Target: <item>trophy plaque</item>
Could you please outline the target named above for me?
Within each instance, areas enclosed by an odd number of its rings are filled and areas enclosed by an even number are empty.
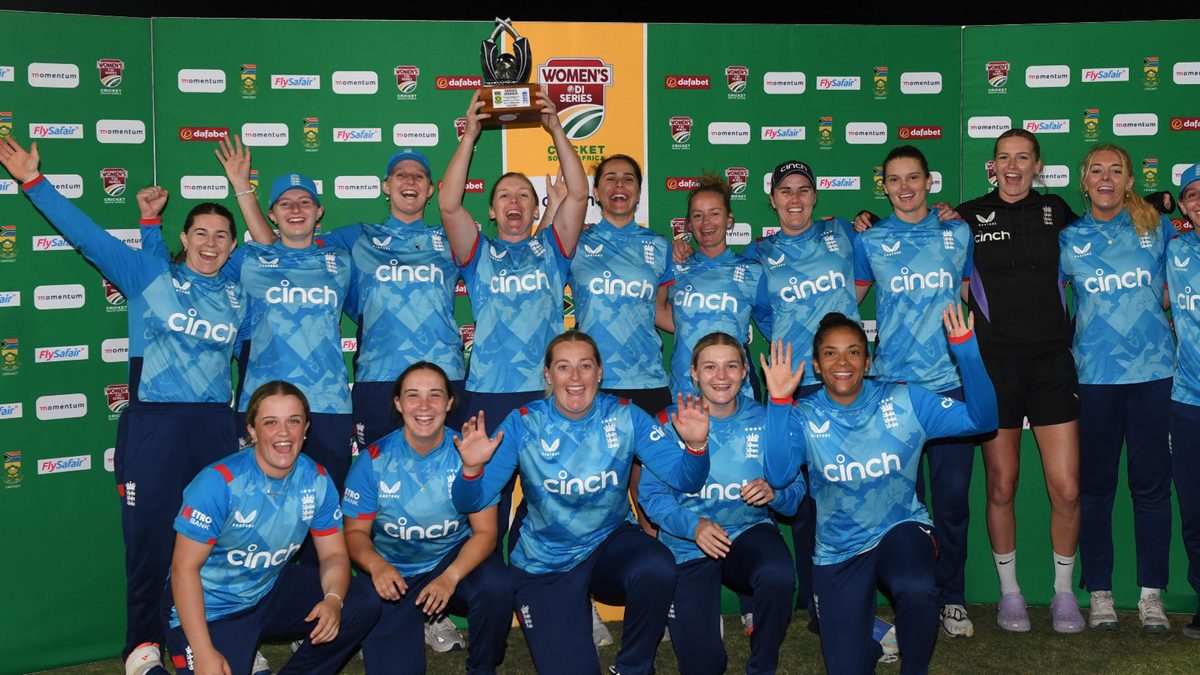
[[[484,104],[480,111],[492,116],[480,122],[486,126],[523,126],[540,124],[540,108],[537,104],[536,94],[539,86],[527,82],[531,71],[532,59],[528,40],[518,34],[511,24],[511,19],[501,19],[495,18],[496,26],[490,37],[481,43],[481,60],[483,85],[480,96]],[[512,37],[512,53],[501,52],[496,40],[505,31]]]

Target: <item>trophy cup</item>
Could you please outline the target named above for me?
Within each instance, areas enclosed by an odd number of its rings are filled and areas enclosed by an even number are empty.
[[[490,37],[481,43],[482,86],[480,96],[484,104],[480,112],[490,114],[492,117],[481,121],[485,126],[520,126],[540,123],[540,108],[537,104],[535,94],[538,89],[537,85],[527,83],[531,71],[532,59],[528,40],[520,36],[511,25],[511,19],[501,19],[495,18],[496,26]],[[501,52],[496,40],[502,32],[507,32],[513,39],[513,54]]]

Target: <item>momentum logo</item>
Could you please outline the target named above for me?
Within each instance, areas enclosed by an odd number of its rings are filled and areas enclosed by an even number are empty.
[[[44,285],[36,287],[34,293],[35,307],[40,310],[65,309],[82,307],[85,303],[85,288],[79,284],[63,284],[61,285]]]
[[[77,64],[65,63],[29,63],[27,73],[29,86],[37,88],[77,88],[80,80],[79,70]]]
[[[241,128],[241,138],[245,145],[255,147],[282,147],[287,145],[289,140],[289,134],[287,125],[282,123],[244,123]]]
[[[104,119],[96,121],[96,138],[98,142],[108,144],[143,144],[146,139],[145,123],[141,120],[131,120]]]
[[[379,179],[375,176],[338,176],[335,180],[335,196],[342,199],[377,199],[381,194]]]
[[[750,124],[743,122],[713,122],[708,125],[708,139],[711,144],[715,145],[734,144],[739,145],[748,144],[750,140]]]
[[[970,138],[996,138],[1013,126],[1011,120],[1008,116],[974,116],[969,118],[967,131]]]
[[[378,83],[377,74],[373,71],[335,71],[332,75],[332,88],[335,93],[347,95],[364,95],[375,94],[378,89]]]
[[[35,400],[37,419],[44,420],[65,419],[83,417],[87,412],[87,403],[86,396],[80,392],[70,394],[41,396]]]
[[[902,94],[919,95],[939,94],[942,90],[942,74],[938,72],[905,72],[900,75],[900,88]]]
[[[225,91],[226,85],[225,71],[214,69],[181,69],[177,74],[177,84],[179,91],[187,93],[221,93]]]
[[[228,194],[228,182],[224,176],[183,176],[180,180],[180,195],[186,199],[218,200],[226,198]]]
[[[774,95],[787,94],[803,94],[806,89],[806,80],[805,73],[798,71],[792,72],[768,72],[763,75],[763,87],[765,93]]]
[[[1027,67],[1025,73],[1027,86],[1031,88],[1059,88],[1068,86],[1070,82],[1070,68],[1065,65],[1054,65],[1044,66],[1038,65]]]

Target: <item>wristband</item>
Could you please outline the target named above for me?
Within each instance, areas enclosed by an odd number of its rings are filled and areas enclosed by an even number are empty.
[[[686,442],[684,443],[686,450],[690,453],[694,455],[701,455],[705,453],[708,447],[707,439],[704,444],[698,448],[695,448]]]
[[[334,592],[328,592],[324,595],[323,600],[331,596],[339,600],[339,606],[344,608],[344,599],[338,594]]]
[[[235,192],[235,197],[238,197],[249,194],[254,194],[256,190],[252,186],[250,189],[243,191]]]

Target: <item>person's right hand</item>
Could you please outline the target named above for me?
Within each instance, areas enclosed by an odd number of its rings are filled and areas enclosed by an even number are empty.
[[[192,669],[194,675],[233,675],[230,667],[226,659],[220,652],[214,648],[209,651],[194,651],[192,659],[194,667]]]
[[[40,160],[36,142],[32,143],[29,151],[25,150],[10,134],[0,144],[0,162],[17,181],[25,183],[37,177]]]
[[[251,189],[250,177],[251,167],[251,153],[248,147],[243,145],[238,135],[233,135],[233,144],[226,138],[218,139],[218,148],[214,151],[218,159],[224,168],[228,179],[236,192],[244,192]]]
[[[490,460],[503,437],[503,431],[498,431],[494,438],[488,439],[482,410],[476,416],[472,416],[462,427],[462,437],[453,439],[462,460],[464,474],[477,475],[482,471],[482,467]]]
[[[371,571],[371,580],[379,596],[384,600],[397,601],[407,592],[407,584],[403,577],[393,565],[384,562],[380,568]]]
[[[693,250],[688,240],[676,238],[672,240],[671,244],[672,252],[672,256],[675,263],[682,264],[686,262],[693,254]]]
[[[872,220],[873,216],[869,211],[863,210],[857,214],[853,221],[853,227],[856,232],[861,233],[871,228],[873,224]]]
[[[148,186],[138,191],[136,195],[136,200],[139,207],[140,215],[141,219],[150,219],[157,218],[162,212],[168,199],[168,192],[163,188],[159,186]]]
[[[481,93],[478,89],[472,97],[465,114],[466,123],[463,136],[464,140],[469,139],[473,143],[477,140],[482,130],[481,120],[491,118],[490,114],[479,112],[485,103],[480,97]]]
[[[772,342],[769,361],[766,355],[760,355],[760,361],[763,369],[769,396],[773,399],[790,399],[801,382],[805,370],[806,362],[801,361],[798,369],[792,370],[792,343],[787,343],[785,348],[784,341],[780,339]]]
[[[694,538],[699,548],[708,556],[715,559],[722,559],[728,554],[732,542],[725,530],[715,523],[702,518],[694,533]]]

